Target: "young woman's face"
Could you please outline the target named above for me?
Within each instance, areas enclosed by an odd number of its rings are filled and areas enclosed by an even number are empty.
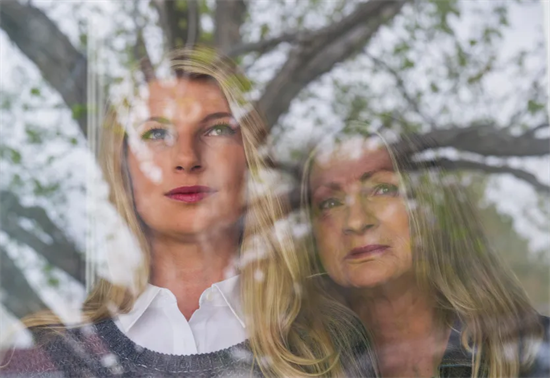
[[[313,229],[322,263],[331,278],[340,286],[358,288],[375,287],[397,278],[410,270],[412,265],[408,218],[405,203],[400,191],[398,175],[394,171],[389,154],[384,146],[362,138],[349,140],[337,146],[331,151],[320,153],[313,165],[310,177],[310,204],[312,211]]]
[[[243,211],[243,192],[246,162],[240,128],[233,117],[225,97],[216,84],[204,79],[197,80],[179,79],[173,82],[153,82],[148,86],[147,97],[143,102],[143,109],[134,111],[139,115],[134,116],[135,132],[129,137],[128,162],[137,212],[153,233],[167,234],[178,237],[189,237],[223,231],[234,227]]]

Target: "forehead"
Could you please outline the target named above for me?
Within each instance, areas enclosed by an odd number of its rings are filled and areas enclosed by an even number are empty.
[[[343,183],[360,178],[364,173],[373,171],[382,170],[394,171],[394,167],[390,155],[387,149],[380,139],[368,138],[356,138],[333,145],[323,146],[315,158],[312,167],[310,178],[310,183],[313,188],[327,182],[339,182]]]
[[[142,120],[152,116],[161,116],[172,120],[180,118],[190,122],[197,118],[201,118],[206,114],[223,111],[229,113],[230,107],[224,95],[218,86],[213,80],[209,80],[205,78],[199,79],[177,79],[152,81],[140,89],[138,97],[132,107],[133,116],[138,120]]]
[[[213,100],[224,100],[224,96],[216,83],[212,80],[205,78],[190,79],[180,78],[181,79],[162,80],[158,80],[148,83],[147,90],[144,95],[150,103],[153,102],[171,101],[175,99],[188,99],[207,98]]]

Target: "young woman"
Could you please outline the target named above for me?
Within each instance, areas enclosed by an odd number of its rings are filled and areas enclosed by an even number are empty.
[[[391,149],[379,135],[362,136],[350,128],[324,141],[313,153],[306,166],[303,184],[303,199],[313,226],[314,241],[320,262],[341,300],[357,313],[372,337],[381,377],[487,377],[550,376],[550,359],[548,319],[537,314],[513,275],[501,262],[496,251],[491,249],[472,205],[451,175],[434,167],[421,169],[420,165],[404,157],[403,151],[414,151],[420,140],[405,138]]]
[[[356,328],[353,314],[311,285],[308,256],[294,246],[288,223],[284,221],[285,203],[266,188],[262,180],[267,169],[265,159],[258,150],[265,131],[260,117],[246,102],[243,95],[247,82],[228,62],[206,49],[174,52],[164,70],[175,74],[159,79],[159,71],[147,73],[148,83],[130,82],[131,93],[119,92],[102,132],[101,161],[105,179],[110,186],[110,201],[138,241],[140,254],[136,270],[130,270],[135,261],[119,258],[121,251],[110,250],[107,257],[118,273],[111,280],[101,279],[84,304],[82,325],[61,326],[53,316],[37,315],[26,320],[34,334],[37,347],[28,351],[15,351],[0,374],[64,374],[68,376],[174,376],[183,377],[240,376],[373,375],[354,364],[353,353],[368,354],[360,331]],[[129,270],[129,280],[118,277],[125,269]],[[112,284],[113,280],[130,284]]]

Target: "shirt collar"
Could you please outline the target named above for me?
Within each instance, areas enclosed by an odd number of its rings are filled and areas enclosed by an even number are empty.
[[[148,284],[145,290],[137,299],[133,306],[132,310],[127,313],[118,315],[118,320],[124,331],[124,332],[128,332],[131,328],[151,305],[162,289],[159,287],[149,284]]]
[[[212,292],[219,294],[220,299],[215,299],[212,303],[216,306],[228,306],[241,325],[246,328],[242,311],[240,297],[240,279],[238,275],[216,283],[202,293],[199,302],[202,307],[207,295]],[[145,290],[137,299],[131,311],[125,314],[118,314],[118,320],[125,333],[129,331],[147,310],[151,307],[160,305],[161,302],[159,298],[161,292],[167,292],[172,298],[173,296],[169,289],[163,288],[148,284]]]
[[[240,278],[238,275],[214,284],[213,284],[211,288],[212,290],[216,290],[220,295],[225,303],[229,308],[242,326],[244,328],[246,328],[242,311],[241,303],[240,288]]]

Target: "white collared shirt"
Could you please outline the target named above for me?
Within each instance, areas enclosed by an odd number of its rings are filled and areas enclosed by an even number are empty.
[[[239,284],[239,277],[236,276],[214,284],[202,293],[199,300],[199,308],[194,312],[188,322],[178,308],[176,298],[170,290],[149,284],[146,290],[136,301],[132,310],[126,314],[121,314],[114,320],[117,327],[129,338],[138,345],[154,351],[168,354],[185,355],[213,352],[238,344],[246,340],[247,336],[240,305]]]

